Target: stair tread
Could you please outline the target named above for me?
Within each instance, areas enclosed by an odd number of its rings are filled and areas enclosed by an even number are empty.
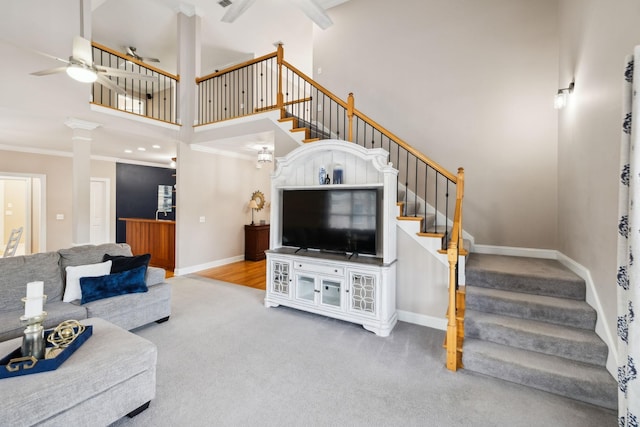
[[[530,304],[543,305],[551,307],[564,308],[570,310],[578,310],[595,311],[584,301],[543,295],[539,295],[496,289],[473,286],[467,283],[467,297],[477,295],[490,296],[512,301]]]
[[[595,345],[604,345],[604,343],[597,335],[594,331],[567,326],[554,324],[542,321],[513,317],[492,313],[488,313],[470,309],[465,311],[466,319],[475,319],[482,322],[500,325],[506,328],[515,329],[525,332],[562,338],[567,340],[578,341],[593,343]]]
[[[512,290],[522,292],[555,296],[583,300],[586,294],[585,281],[555,259],[549,259],[505,256],[473,253],[467,262],[465,271],[467,283],[473,285],[478,286]]]
[[[538,295],[472,286],[467,281],[466,304],[468,309],[507,315],[517,317],[540,320],[546,317],[545,321],[556,324],[564,324],[585,329],[591,329],[595,326],[596,316],[596,311],[585,302],[572,299]]]
[[[511,347],[471,338],[466,338],[463,356],[463,362],[466,369],[539,389],[612,409],[617,408],[617,383],[605,368],[586,363],[569,360],[564,358]]]
[[[513,317],[473,310],[466,310],[465,333],[468,338],[478,338],[496,343],[553,355],[602,366],[606,364],[608,349],[606,345],[594,331],[533,320]]]

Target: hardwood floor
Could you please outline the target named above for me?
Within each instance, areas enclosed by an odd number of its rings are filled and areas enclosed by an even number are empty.
[[[266,290],[266,259],[259,261],[241,261],[210,269],[201,271],[194,274],[209,278],[227,282],[251,287],[263,290]]]

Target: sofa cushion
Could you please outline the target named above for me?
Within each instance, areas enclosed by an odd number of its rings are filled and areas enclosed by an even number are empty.
[[[147,293],[137,293],[117,296],[95,301],[82,305],[82,307],[86,308],[88,317],[92,318],[94,317],[106,319],[110,322],[128,330],[143,326],[150,322],[164,318],[171,315],[171,285],[166,282],[149,287]]]
[[[112,261],[106,261],[101,263],[76,266],[67,266],[65,270],[66,272],[66,284],[63,298],[63,302],[69,302],[82,299],[82,295],[80,283],[80,279],[86,277],[94,277],[108,275],[110,272]]]
[[[145,281],[146,266],[141,266],[127,271],[96,277],[84,277],[80,278],[80,284],[82,291],[82,304],[102,299],[125,294],[147,292],[147,288]]]
[[[63,276],[63,281],[66,280],[65,270],[67,266],[74,266],[101,263],[105,254],[131,256],[132,254],[129,244],[123,243],[108,243],[99,245],[86,245],[78,246],[66,249],[61,249],[57,252],[60,256],[60,265]]]
[[[63,292],[63,285],[58,264],[60,256],[55,252],[49,252],[23,256],[0,258],[0,296],[0,312],[15,310],[24,310],[24,303],[20,300],[26,296],[26,284],[33,281],[44,281],[44,292],[49,302],[61,301]]]
[[[105,254],[103,257],[103,261],[112,261],[111,269],[110,273],[118,273],[136,268],[141,266],[148,267],[151,256],[151,254],[146,254],[134,256],[126,256]]]

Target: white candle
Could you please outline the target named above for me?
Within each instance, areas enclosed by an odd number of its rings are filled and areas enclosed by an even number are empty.
[[[42,314],[43,310],[43,281],[37,281],[35,282],[29,282],[27,285],[27,290],[25,306],[25,317],[29,318],[37,316]]]

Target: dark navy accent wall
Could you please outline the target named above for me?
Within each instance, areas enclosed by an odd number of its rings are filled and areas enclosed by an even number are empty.
[[[175,169],[116,163],[116,218],[141,218],[154,219],[157,208],[158,185],[175,185]],[[124,221],[116,220],[116,242],[121,243],[126,242],[126,227]],[[165,217],[163,213],[158,214],[160,219],[175,220],[175,208]],[[175,206],[175,193],[173,193],[173,203]]]

